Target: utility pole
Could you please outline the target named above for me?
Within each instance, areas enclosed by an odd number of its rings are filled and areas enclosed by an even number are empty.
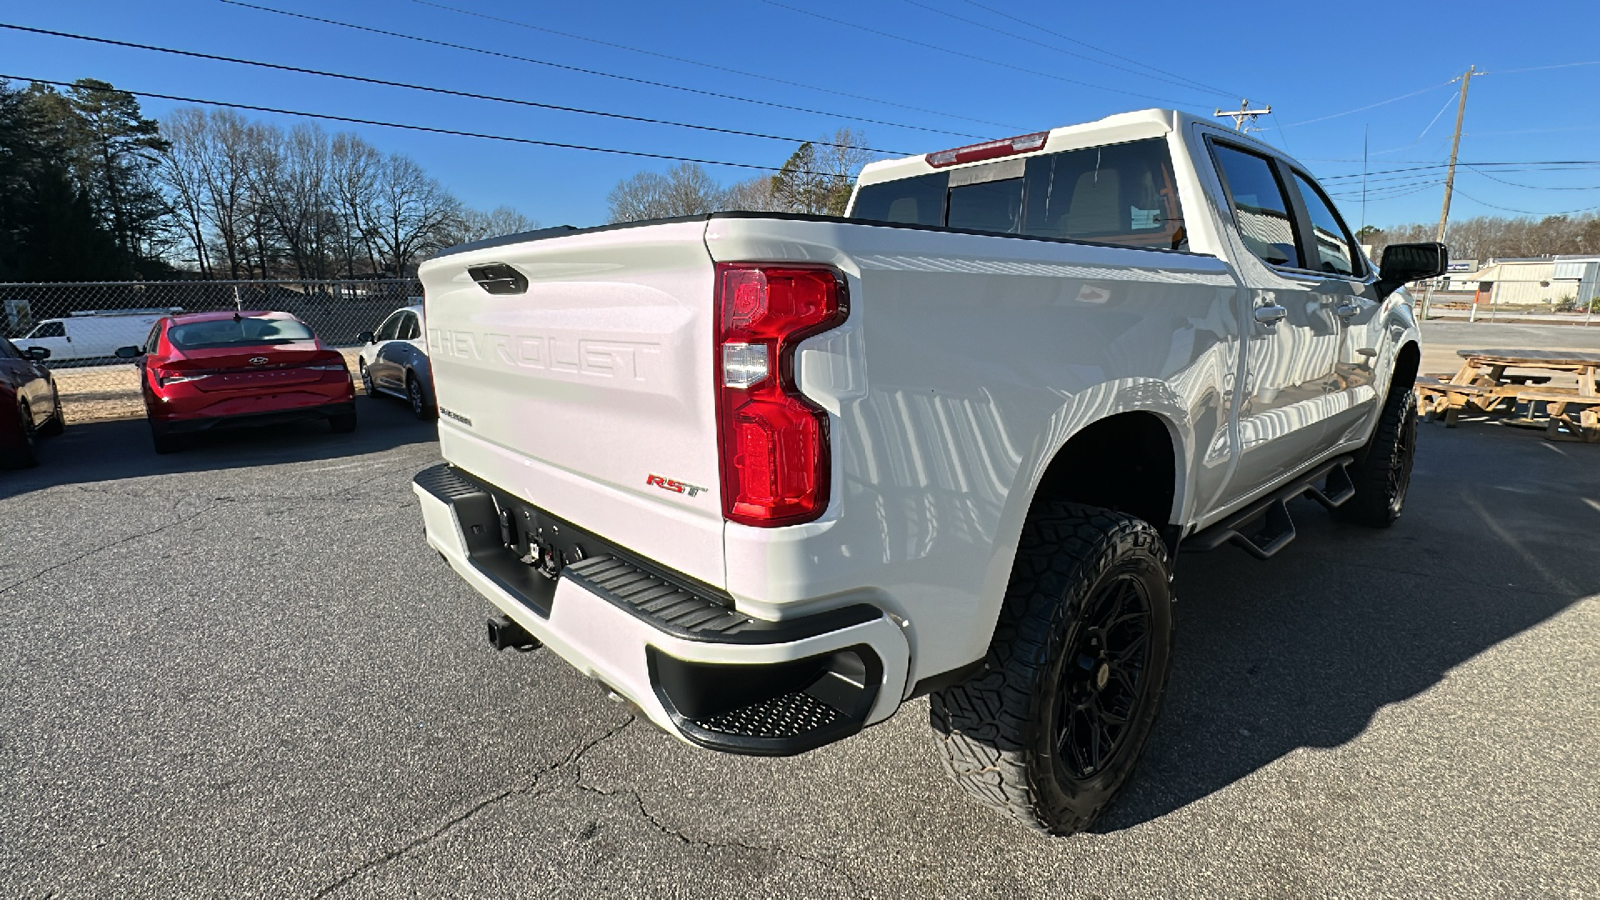
[[[1272,113],[1271,105],[1259,110],[1250,110],[1248,99],[1243,99],[1239,111],[1224,111],[1218,108],[1213,117],[1225,117],[1234,119],[1236,130],[1242,133],[1249,133],[1257,117]],[[1249,125],[1245,124],[1248,118]]]
[[[1476,72],[1475,65],[1469,65],[1469,69],[1461,77],[1461,86],[1456,123],[1447,173],[1442,209],[1435,241],[1444,242],[1453,190],[1453,183],[1456,167],[1467,96],[1471,78],[1482,73]],[[1430,279],[1424,298],[1422,314],[1426,320],[1434,282]]]

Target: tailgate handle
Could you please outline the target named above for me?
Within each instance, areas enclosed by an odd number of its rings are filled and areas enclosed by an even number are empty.
[[[513,295],[525,293],[528,287],[528,280],[519,270],[507,264],[494,263],[485,265],[468,267],[467,272],[472,279],[487,292],[494,295]]]

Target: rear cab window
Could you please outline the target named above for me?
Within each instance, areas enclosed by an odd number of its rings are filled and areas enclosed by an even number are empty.
[[[1185,249],[1186,243],[1170,153],[1165,139],[1151,138],[1132,142],[999,160],[991,163],[867,185],[859,189],[851,217],[858,220],[921,225],[1159,249]]]

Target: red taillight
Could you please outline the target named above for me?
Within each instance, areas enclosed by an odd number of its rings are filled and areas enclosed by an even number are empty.
[[[964,163],[973,162],[1039,150],[1045,145],[1050,132],[1042,132],[986,142],[927,154],[925,158],[929,165],[937,168]]]
[[[154,369],[152,373],[159,386],[164,387],[175,384],[200,380],[211,376],[214,372],[191,370],[187,371],[164,369]]]
[[[802,339],[836,326],[848,315],[844,280],[833,268],[723,263],[717,266],[716,374],[723,511],[726,519],[746,525],[773,527],[817,519],[827,506],[831,472],[827,414],[800,394],[794,379],[794,349]]]

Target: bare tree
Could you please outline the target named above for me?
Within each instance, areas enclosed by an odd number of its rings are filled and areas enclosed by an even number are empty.
[[[773,177],[763,176],[733,184],[724,191],[718,204],[720,209],[729,210],[762,212],[785,211],[787,208],[773,192]]]
[[[539,227],[537,222],[510,207],[502,205],[488,212],[462,207],[456,219],[442,233],[440,242],[445,245],[462,244],[489,238],[530,231]]]
[[[724,191],[699,164],[682,163],[669,170],[665,175],[644,171],[618,183],[608,195],[611,222],[624,222],[702,214],[718,208]]]
[[[180,218],[185,238],[193,247],[194,260],[202,275],[209,277],[211,273],[206,241],[207,216],[205,206],[207,193],[206,156],[209,152],[208,122],[204,113],[197,108],[183,108],[176,111],[160,125],[167,144],[158,158],[157,177],[166,190],[169,204]]]
[[[380,175],[385,161],[380,152],[354,134],[342,133],[334,136],[331,147],[330,168],[331,197],[340,226],[336,243],[346,274],[355,275],[358,260],[364,259],[366,271],[377,271],[379,267],[375,246],[376,234],[375,216]]]
[[[396,154],[385,159],[381,170],[374,214],[375,236],[381,263],[386,271],[398,275],[408,272],[422,254],[440,247],[444,231],[458,217],[459,202],[423,171],[419,165],[408,157]]]

